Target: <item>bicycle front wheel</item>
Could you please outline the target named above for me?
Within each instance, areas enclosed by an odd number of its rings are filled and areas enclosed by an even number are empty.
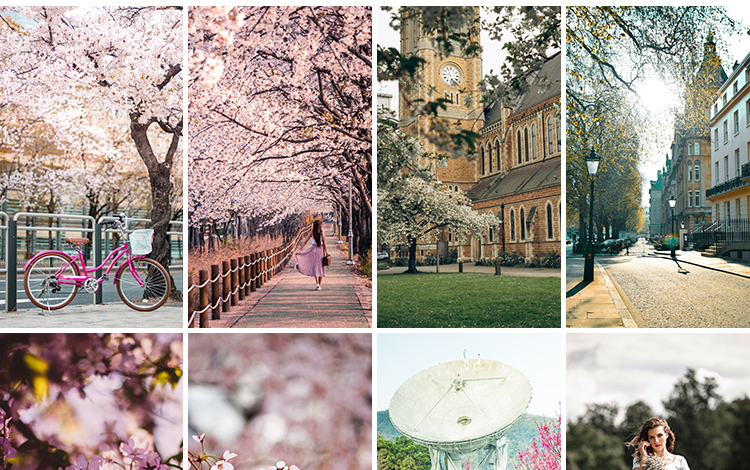
[[[155,261],[147,258],[131,260],[133,269],[130,268],[130,263],[123,263],[117,271],[115,282],[118,294],[129,307],[139,311],[151,311],[160,307],[166,302],[171,289],[169,276],[165,268]]]
[[[65,283],[65,279],[80,275],[77,266],[70,257],[62,253],[47,253],[39,256],[31,262],[24,276],[24,286],[28,299],[36,306],[45,310],[56,310],[62,308],[71,302],[78,290],[78,286],[71,283]]]

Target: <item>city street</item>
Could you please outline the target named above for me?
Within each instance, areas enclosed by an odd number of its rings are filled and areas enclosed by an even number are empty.
[[[596,255],[596,261],[605,269],[638,327],[697,328],[727,328],[750,327],[750,298],[747,294],[750,283],[750,278],[736,275],[731,272],[750,276],[750,266],[721,259],[703,257],[697,252],[677,252],[677,262],[666,255],[655,254],[653,248],[640,243],[630,249],[630,255],[626,255],[624,250],[620,255]],[[567,251],[566,291],[571,292],[583,277],[583,261],[580,255],[574,256]]]

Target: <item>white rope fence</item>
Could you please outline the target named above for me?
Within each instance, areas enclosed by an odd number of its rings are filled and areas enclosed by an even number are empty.
[[[228,312],[231,306],[237,305],[238,300],[243,299],[273,277],[287,263],[301,239],[311,231],[313,225],[309,225],[300,229],[292,240],[283,246],[242,257],[224,261],[221,266],[236,264],[236,265],[219,273],[218,265],[211,266],[217,273],[213,279],[209,278],[205,269],[200,272],[201,278],[206,277],[197,284],[192,284],[187,291],[189,307],[188,311],[190,315],[188,323],[188,327],[194,327],[196,318],[200,319],[200,327],[208,327],[208,311],[213,312],[213,319],[220,319],[220,311]],[[195,308],[193,304],[195,293],[199,293],[199,309]],[[244,260],[241,266],[238,259]]]

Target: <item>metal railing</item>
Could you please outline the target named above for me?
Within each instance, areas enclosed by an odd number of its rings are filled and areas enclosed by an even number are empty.
[[[731,218],[717,221],[710,226],[699,232],[687,234],[687,239],[688,243],[692,243],[695,250],[706,250],[708,247],[721,245],[721,249],[724,253],[734,250],[750,250],[750,219]],[[717,256],[722,254],[717,252]]]
[[[717,195],[725,193],[745,186],[750,185],[750,181],[743,181],[742,177],[736,177],[722,183],[718,184],[706,190],[706,198],[709,199]]]
[[[91,249],[86,251],[84,257],[88,268],[92,268],[101,264],[108,253],[116,248],[120,244],[108,243],[107,237],[102,241],[102,234],[106,237],[111,233],[120,233],[115,229],[102,229],[102,222],[116,219],[112,217],[101,217],[97,222],[93,217],[78,215],[19,212],[15,214],[12,221],[5,212],[0,212],[0,218],[4,223],[0,228],[0,239],[3,243],[3,251],[5,255],[5,267],[0,269],[0,274],[5,274],[6,281],[5,298],[5,312],[14,312],[17,307],[18,273],[23,273],[23,267],[28,259],[32,258],[35,245],[35,239],[37,232],[55,232],[57,236],[48,238],[48,249],[64,251],[64,238],[60,235],[67,232],[81,233],[85,238],[92,239]],[[26,244],[26,256],[22,260],[18,260],[18,234],[20,230],[32,241]],[[33,225],[30,221],[44,218],[58,220],[58,226],[49,226]],[[100,289],[92,296],[94,305],[103,303],[102,290]],[[64,220],[80,221],[82,227],[64,226],[60,223]],[[167,236],[183,238],[183,231],[168,231]],[[132,221],[149,223],[150,219],[129,219]],[[182,269],[181,259],[179,264],[173,264],[169,267]],[[19,219],[26,218],[26,225],[19,225]],[[178,224],[182,226],[183,222],[170,220],[170,224]]]

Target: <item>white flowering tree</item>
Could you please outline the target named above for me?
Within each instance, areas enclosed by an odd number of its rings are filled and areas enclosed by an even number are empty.
[[[409,260],[407,273],[416,273],[416,246],[419,239],[442,230],[448,230],[457,234],[458,240],[465,241],[467,233],[480,236],[498,224],[496,219],[488,214],[482,214],[472,209],[470,200],[461,192],[448,191],[441,189],[440,183],[435,181],[429,172],[420,171],[416,161],[422,154],[421,146],[414,137],[405,134],[396,128],[395,123],[381,119],[378,124],[378,204],[377,223],[379,240],[386,243],[397,244],[405,241],[409,248]]]
[[[123,116],[132,142],[148,173],[151,196],[151,226],[154,230],[154,249],[151,256],[165,266],[169,265],[170,252],[166,234],[172,214],[173,199],[172,176],[174,166],[181,167],[181,140],[183,127],[182,100],[182,12],[180,7],[117,8],[28,7],[14,9],[25,19],[23,27],[3,17],[3,39],[0,43],[0,60],[3,64],[0,74],[0,101],[25,105],[29,109],[44,110],[53,108],[57,111],[77,107],[110,112]],[[160,152],[154,145],[153,128],[170,142]]]
[[[190,226],[242,217],[260,218],[272,225],[289,216],[309,211],[323,212],[347,205],[348,186],[353,186],[355,236],[361,253],[371,242],[371,75],[371,9],[367,7],[194,7],[189,10],[190,123],[189,202]]]

